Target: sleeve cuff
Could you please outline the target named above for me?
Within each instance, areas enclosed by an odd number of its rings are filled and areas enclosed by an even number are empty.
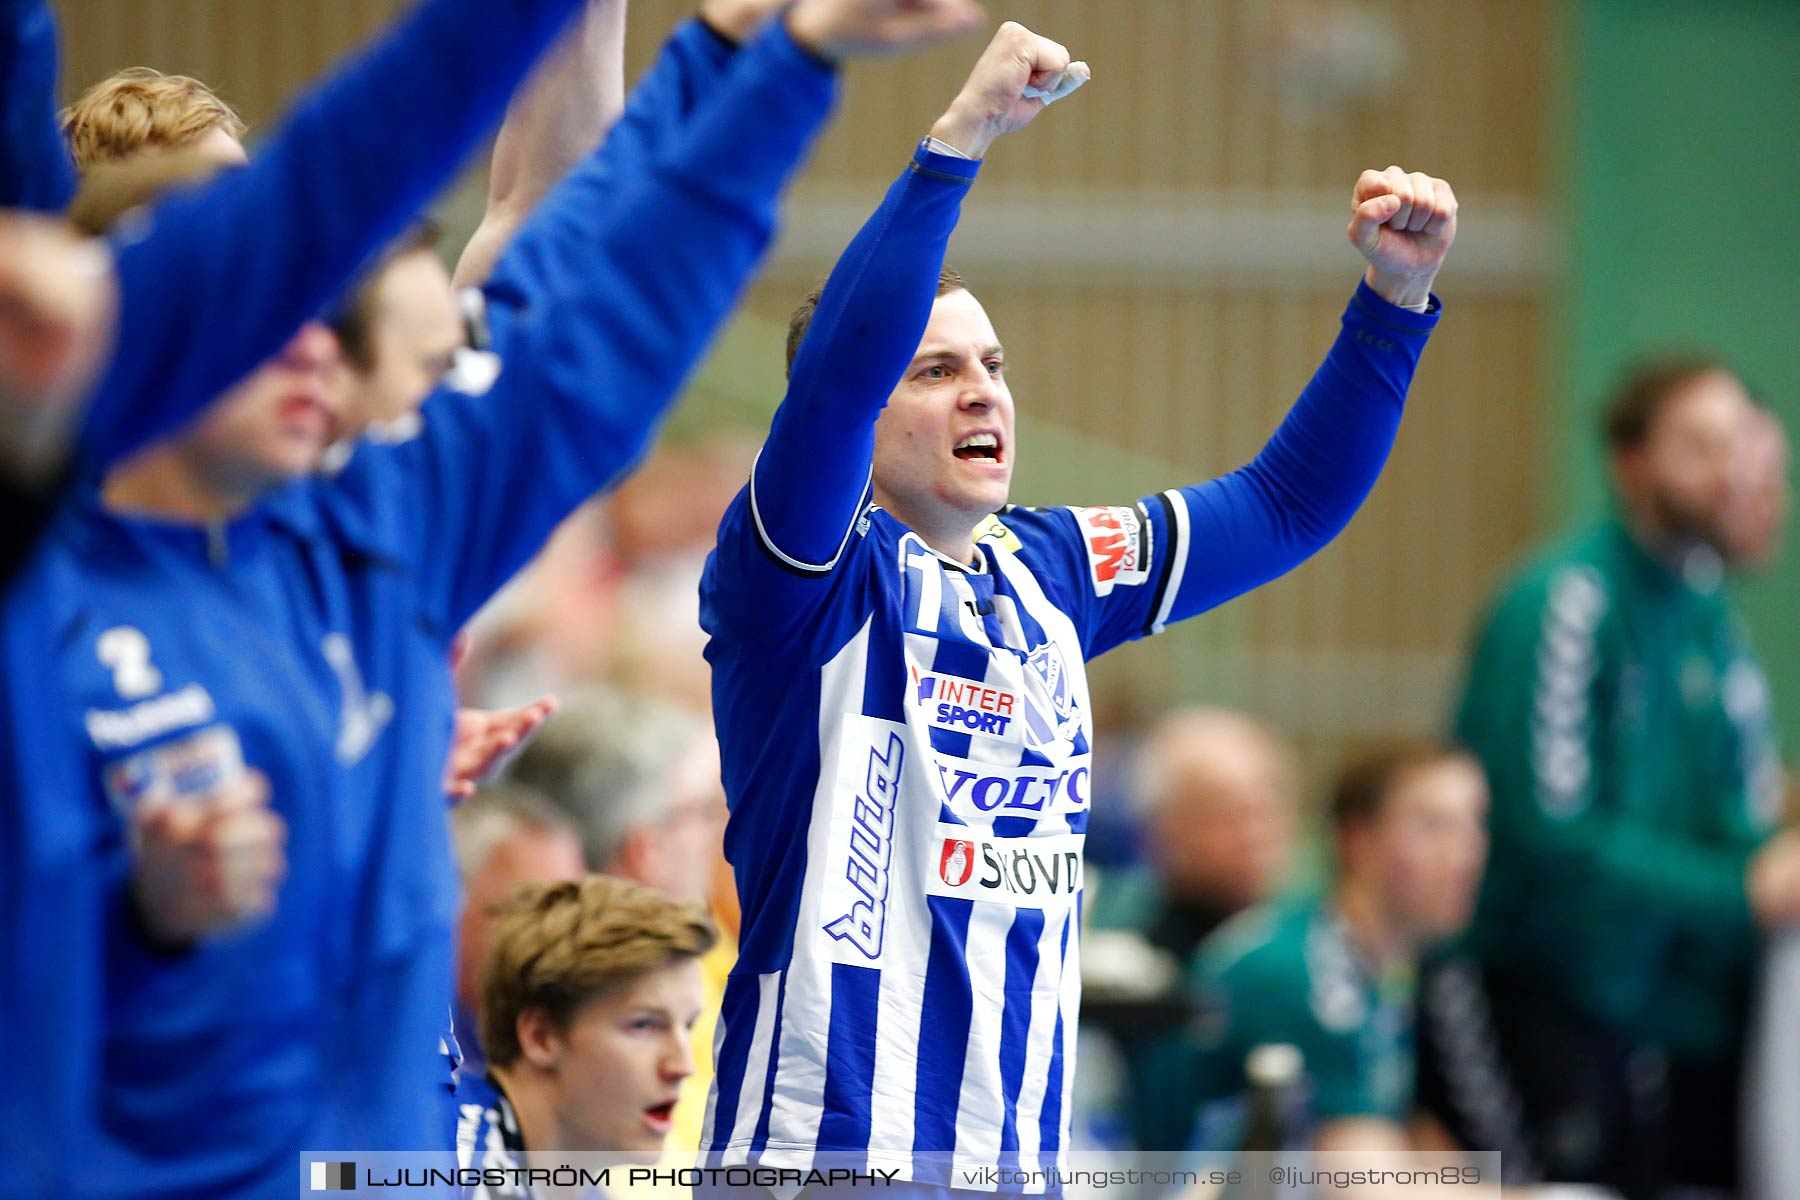
[[[738,41],[718,28],[702,13],[689,19],[678,31],[678,35],[689,30],[705,35],[720,49],[728,53],[736,51],[739,47]]]
[[[934,149],[934,144],[941,145],[936,139],[927,137],[920,141],[913,157],[912,166],[922,172],[959,182],[973,181],[978,175],[981,165],[980,160],[971,159],[959,152],[942,153]]]
[[[1367,322],[1390,332],[1406,335],[1421,335],[1430,333],[1437,325],[1442,309],[1442,303],[1434,292],[1430,297],[1426,310],[1422,313],[1392,304],[1369,287],[1365,279],[1358,283],[1351,305],[1351,311]]]
[[[756,40],[771,43],[780,47],[783,55],[797,64],[804,64],[807,69],[822,75],[835,78],[837,71],[837,65],[797,42],[789,29],[785,14],[772,22]]]

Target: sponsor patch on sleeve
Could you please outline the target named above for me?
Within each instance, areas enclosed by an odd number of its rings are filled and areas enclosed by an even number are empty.
[[[1150,524],[1136,507],[1104,507],[1072,508],[1085,543],[1093,585],[1097,596],[1108,596],[1115,586],[1134,586],[1146,583],[1150,576],[1153,532]]]

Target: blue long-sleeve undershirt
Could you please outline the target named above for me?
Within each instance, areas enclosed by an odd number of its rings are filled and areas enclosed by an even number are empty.
[[[866,499],[876,420],[919,345],[932,308],[947,244],[979,164],[932,153],[923,146],[837,264],[826,284],[756,468],[752,489],[756,517],[767,543],[793,567],[822,569],[834,561]],[[1163,548],[1177,547],[1180,561],[1167,564],[1166,603],[1142,621],[1127,615],[1124,605],[1102,605],[1095,617],[1093,652],[1208,609],[1288,571],[1329,542],[1347,524],[1379,476],[1396,435],[1406,392],[1439,307],[1422,314],[1395,307],[1363,284],[1346,310],[1342,333],[1276,433],[1252,462],[1225,476],[1188,486],[1147,505]],[[792,572],[785,583],[771,575],[772,586],[796,587]]]
[[[1397,435],[1408,387],[1439,310],[1435,298],[1429,313],[1416,313],[1392,305],[1362,283],[1347,308],[1339,336],[1279,428],[1251,462],[1227,475],[1179,489],[1189,522],[1183,573],[1163,623],[1196,615],[1285,573],[1328,544],[1349,522],[1378,479]]]
[[[790,371],[789,385],[755,469],[751,494],[763,533],[781,553],[803,565],[822,566],[834,560],[864,500],[874,451],[874,424],[917,349],[931,314],[948,241],[960,214],[960,204],[978,174],[980,162],[936,153],[922,143],[875,213],[854,238],[829,277]]]

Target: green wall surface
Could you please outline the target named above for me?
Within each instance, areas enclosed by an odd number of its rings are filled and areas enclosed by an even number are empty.
[[[1800,435],[1800,2],[1792,0],[1578,0],[1573,12],[1568,180],[1570,270],[1567,318],[1561,331],[1569,402],[1551,427],[1566,436],[1564,513],[1591,514],[1605,503],[1595,424],[1602,398],[1617,370],[1634,355],[1658,347],[1708,349],[1724,355],[1774,404],[1791,436]],[[1739,591],[1773,684],[1785,757],[1800,760],[1800,537],[1791,536],[1780,566]]]

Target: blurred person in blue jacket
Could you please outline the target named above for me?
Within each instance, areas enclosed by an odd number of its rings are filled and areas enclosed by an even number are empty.
[[[471,611],[533,552],[558,518],[629,465],[768,242],[776,196],[831,107],[839,57],[909,47],[965,28],[974,11],[960,2],[918,7],[893,0],[805,0],[739,49],[704,26],[685,26],[667,52],[678,78],[693,60],[712,60],[716,82],[701,95],[658,90],[532,214],[486,287],[498,372],[440,389],[424,406],[419,436],[400,444],[364,445],[335,477],[313,475],[339,411],[326,371],[336,345],[320,326],[307,327],[270,366],[220,401],[192,431],[151,447],[65,506],[51,546],[9,598],[9,654],[55,641],[59,652],[11,680],[20,791],[45,796],[43,824],[82,847],[110,897],[133,870],[125,836],[141,802],[193,760],[217,776],[260,768],[288,829],[289,876],[267,920],[183,947],[160,947],[126,925],[106,939],[107,1043],[99,1152],[83,1165],[82,1188],[98,1192],[278,1194],[297,1145],[429,1147],[438,1137],[429,1085],[449,982],[450,915],[456,899],[439,783],[450,732],[449,641]],[[32,778],[52,759],[66,773],[71,741],[86,761],[45,789]],[[72,705],[21,704],[61,689]]]

